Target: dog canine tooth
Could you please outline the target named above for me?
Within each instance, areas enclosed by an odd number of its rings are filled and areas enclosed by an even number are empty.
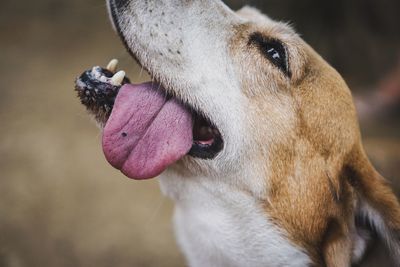
[[[112,84],[117,86],[121,85],[122,82],[124,78],[126,73],[124,72],[126,71],[121,71],[117,72],[111,79],[111,82]]]
[[[116,59],[112,59],[108,64],[106,68],[108,70],[114,73],[116,72],[117,66],[119,61]]]

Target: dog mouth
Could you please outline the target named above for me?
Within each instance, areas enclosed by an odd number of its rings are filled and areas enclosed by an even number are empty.
[[[120,170],[128,177],[136,179],[145,179],[152,178],[163,172],[166,168],[186,155],[196,158],[208,160],[215,158],[223,148],[223,139],[219,130],[203,112],[197,110],[190,104],[169,93],[162,84],[155,82],[149,82],[141,84],[131,84],[123,71],[116,72],[116,61],[112,60],[106,68],[96,67],[83,73],[76,81],[76,89],[81,101],[104,127],[102,141],[103,151],[107,160],[111,165]]]
[[[141,84],[131,84],[125,77],[124,72],[116,72],[117,62],[113,59],[105,69],[99,67],[92,69],[92,73],[86,72],[87,79],[78,78],[76,88],[81,101],[96,118],[101,119],[100,123],[104,125],[102,141],[104,155],[109,163],[114,167],[122,171],[126,176],[136,179],[145,179],[152,178],[160,174],[168,167],[187,155],[191,157],[206,160],[214,159],[224,147],[224,142],[220,131],[207,114],[206,110],[200,110],[171,92],[177,92],[173,88],[169,88],[161,82],[149,82]],[[117,8],[123,8],[117,5],[125,3],[125,1],[117,2],[113,0],[109,0],[109,9],[115,29],[129,53],[151,76],[156,77],[137,58],[128,45],[119,25]],[[86,86],[91,79],[95,79],[91,87]],[[98,101],[100,95],[102,101]],[[113,99],[107,99],[108,95]]]

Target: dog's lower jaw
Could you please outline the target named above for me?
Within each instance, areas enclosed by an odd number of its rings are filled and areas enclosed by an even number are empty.
[[[274,224],[263,209],[263,204],[258,198],[248,191],[226,184],[221,184],[221,180],[209,177],[194,177],[181,176],[173,170],[169,170],[160,177],[160,181],[162,192],[175,201],[174,226],[177,240],[191,267],[204,266],[268,266],[272,267],[285,266],[309,266],[311,261],[306,253],[302,249],[291,242],[285,235],[285,231]]]

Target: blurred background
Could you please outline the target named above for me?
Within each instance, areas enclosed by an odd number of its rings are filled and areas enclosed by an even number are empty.
[[[90,120],[73,91],[75,77],[92,65],[105,65],[111,57],[116,57],[133,81],[143,81],[148,78],[132,60],[110,27],[104,0],[49,0],[21,1],[3,0],[0,9],[0,123],[0,266],[185,266],[184,260],[174,241],[171,222],[172,203],[159,192],[157,180],[136,182],[126,178],[106,163],[101,151],[99,130]],[[377,169],[393,183],[396,191],[400,190],[400,15],[400,0],[342,0],[330,1],[308,0],[293,0],[225,1],[236,9],[247,3],[258,7],[273,18],[291,22],[307,41],[342,74],[353,90],[359,112],[366,149]],[[372,248],[363,266],[391,266],[387,253],[377,241]]]

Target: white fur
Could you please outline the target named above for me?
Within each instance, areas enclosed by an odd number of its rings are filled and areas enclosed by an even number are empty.
[[[398,237],[394,234],[392,232],[386,224],[381,214],[367,203],[361,201],[359,205],[360,205],[359,210],[360,216],[364,218],[365,220],[370,222],[370,223],[375,229],[378,234],[387,244],[391,250],[392,254],[393,254],[395,259],[400,259],[400,247],[397,240],[393,240]]]
[[[356,229],[353,237],[354,243],[352,253],[352,263],[354,264],[358,264],[362,259],[368,247],[368,245],[371,239],[371,234],[366,230],[360,229]]]
[[[310,262],[309,258],[300,248],[295,246],[285,237],[285,233],[271,222],[262,207],[262,203],[249,194],[228,185],[216,181],[212,182],[208,177],[189,177],[178,177],[174,172],[168,172],[160,178],[162,191],[174,199],[176,206],[174,220],[178,242],[188,260],[189,265],[194,267],[201,266],[267,266],[271,267],[286,266],[307,266]],[[179,190],[173,190],[177,185]]]

